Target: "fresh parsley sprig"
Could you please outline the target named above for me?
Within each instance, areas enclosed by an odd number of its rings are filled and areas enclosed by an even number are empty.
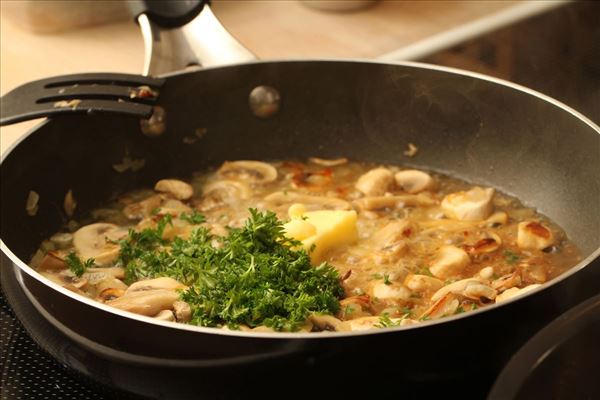
[[[81,259],[77,256],[75,252],[70,252],[65,258],[66,263],[70,269],[77,277],[81,277],[85,272],[89,268],[93,267],[95,260],[94,258],[87,259],[86,261],[81,261]]]
[[[176,238],[171,242],[162,238],[167,222],[163,217],[156,229],[146,229],[140,232],[130,231],[129,236],[121,242],[120,264],[125,267],[127,282],[133,282],[146,277],[170,276],[190,287],[180,295],[192,308],[192,323],[203,326],[227,326],[235,328],[242,324],[251,327],[264,325],[279,331],[295,331],[303,324],[310,313],[322,313],[335,314],[339,309],[339,300],[343,294],[339,273],[327,262],[313,268],[308,252],[298,249],[299,242],[288,238],[284,234],[283,224],[273,212],[261,212],[250,208],[250,217],[242,228],[231,228],[228,236],[223,238],[213,237],[205,226],[197,227],[188,239]]]

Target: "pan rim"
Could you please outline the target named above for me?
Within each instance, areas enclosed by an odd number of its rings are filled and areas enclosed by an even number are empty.
[[[251,332],[233,331],[157,320],[153,318],[119,310],[70,291],[49,280],[30,267],[14,254],[0,237],[0,250],[10,259],[13,264],[33,278],[59,292],[75,300],[98,309],[121,317],[165,327],[198,333],[213,334],[224,336],[242,337],[274,340],[303,339],[317,340],[345,337],[363,336],[424,328],[435,325],[452,322],[497,309],[538,293],[568,278],[587,266],[600,257],[600,246],[567,271],[533,290],[500,303],[496,303],[479,309],[435,320],[424,321],[411,325],[381,329],[373,329],[362,331],[336,332],[317,332],[313,333],[299,332]],[[364,59],[319,58],[321,59],[283,59],[263,60],[209,67],[196,71],[180,71],[164,74],[159,77],[167,78],[182,75],[198,73],[203,71],[248,65],[282,63],[301,63],[312,62],[337,63],[351,63],[404,66],[420,69],[428,69],[475,78],[507,87],[538,98],[569,113],[587,125],[600,135],[600,127],[587,117],[571,107],[545,94],[521,85],[487,75],[461,69],[411,61],[401,61],[393,62]],[[0,158],[0,165],[22,141],[50,121],[45,119],[20,136],[3,153]]]

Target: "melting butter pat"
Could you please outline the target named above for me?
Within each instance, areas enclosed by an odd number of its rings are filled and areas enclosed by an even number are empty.
[[[292,205],[289,211],[291,221],[285,224],[284,228],[287,236],[302,242],[302,247],[308,251],[314,246],[314,248],[310,254],[312,263],[316,265],[322,262],[327,252],[335,248],[355,242],[358,238],[358,234],[356,225],[357,219],[357,215],[355,211],[338,210],[322,210],[306,212],[300,205]]]

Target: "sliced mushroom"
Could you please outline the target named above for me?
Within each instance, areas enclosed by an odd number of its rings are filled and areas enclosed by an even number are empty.
[[[523,280],[527,283],[542,283],[546,282],[547,278],[547,274],[544,267],[541,265],[529,265],[522,268],[522,276]]]
[[[536,221],[525,221],[518,224],[517,239],[518,248],[530,250],[541,250],[553,244],[554,238],[551,230],[540,222]]]
[[[493,205],[492,200],[495,192],[493,188],[488,188],[484,189],[480,187],[475,187],[470,190],[453,193],[445,196],[441,204],[442,209],[448,218],[464,221],[477,221],[484,220],[490,216],[493,210]]]
[[[181,201],[173,199],[167,199],[161,206],[159,210],[158,215],[164,215],[168,214],[176,217],[184,213],[189,213],[192,209]]]
[[[472,245],[464,245],[463,248],[468,254],[474,255],[493,252],[500,248],[502,244],[501,238],[497,235],[493,233],[485,233],[485,237],[480,239]]]
[[[494,227],[500,225],[505,225],[508,221],[508,215],[506,212],[502,211],[499,211],[495,212],[491,215],[484,221],[483,225],[487,226],[491,226]]]
[[[86,274],[94,274],[98,273],[105,274],[108,276],[111,276],[118,279],[124,279],[125,277],[125,271],[123,268],[119,267],[106,267],[104,268],[89,268],[86,270]]]
[[[460,303],[456,296],[452,293],[448,293],[440,298],[427,310],[421,315],[420,319],[434,319],[441,318],[445,316],[453,315],[457,310]]]
[[[413,274],[408,274],[404,281],[404,285],[411,290],[418,292],[422,292],[431,291],[437,290],[442,287],[444,283],[442,280],[429,276],[425,275]]]
[[[68,217],[72,217],[74,213],[77,206],[77,203],[74,197],[72,190],[69,190],[64,197],[63,206],[65,213]]]
[[[246,199],[251,196],[251,191],[247,184],[241,181],[227,180],[220,180],[206,185],[202,188],[202,198],[198,204],[197,208],[203,211],[206,211],[217,208],[241,199]]]
[[[141,291],[147,291],[160,289],[173,290],[179,289],[183,289],[188,288],[176,280],[168,277],[159,277],[159,278],[143,280],[134,283],[127,289],[126,294]]]
[[[350,204],[346,201],[338,198],[306,195],[294,192],[274,192],[263,199],[276,207],[296,203],[301,203],[309,210],[331,209],[336,210],[350,210],[351,208]]]
[[[155,185],[154,190],[165,193],[171,194],[175,198],[179,200],[186,200],[190,199],[193,195],[193,189],[191,185],[187,183],[180,180],[174,179],[163,179],[158,181]]]
[[[124,289],[112,288],[107,288],[103,290],[98,294],[98,300],[104,302],[108,301],[113,300],[122,296],[126,293]]]
[[[527,293],[542,285],[540,284],[533,284],[522,288],[518,288],[514,287],[507,290],[497,296],[495,300],[497,304],[498,303]]]
[[[383,249],[402,241],[414,233],[414,228],[411,222],[405,219],[392,221],[373,234],[369,241],[375,244],[377,248]]]
[[[335,331],[337,327],[342,321],[335,317],[330,315],[324,314],[310,314],[309,319],[319,330],[324,331]]]
[[[169,310],[173,308],[173,303],[178,300],[179,295],[175,290],[158,289],[156,290],[147,290],[128,293],[118,298],[106,302],[106,304],[122,310],[148,316],[153,316],[164,310]]]
[[[377,210],[387,208],[399,208],[415,206],[430,206],[435,204],[435,202],[431,197],[424,194],[417,194],[415,195],[409,194],[407,195],[387,196],[367,197],[355,200],[355,205],[361,210]]]
[[[95,223],[82,227],[73,234],[73,244],[77,252],[81,258],[86,259],[94,258],[96,266],[109,266],[118,256],[120,247],[115,241],[120,239],[127,235],[128,230],[113,224],[105,223]]]
[[[102,294],[109,289],[114,289],[114,292],[106,292],[104,296],[111,297],[117,297],[123,294],[127,288],[127,285],[122,281],[113,275],[121,275],[115,271],[120,268],[89,268],[81,277],[88,280],[87,291],[93,296],[101,297]],[[117,292],[122,291],[123,293]]]
[[[378,264],[393,262],[397,260],[407,250],[406,239],[413,233],[414,229],[413,225],[407,220],[402,220],[392,221],[373,234],[369,241],[371,246],[375,249],[375,260]]]
[[[155,209],[159,208],[162,202],[162,198],[161,195],[154,195],[138,202],[133,203],[126,205],[123,209],[123,214],[129,219],[141,219],[150,216]]]
[[[370,285],[369,289],[369,293],[371,297],[376,298],[380,300],[399,301],[406,301],[410,300],[411,290],[401,284],[395,282],[389,283],[379,282],[375,282]]]
[[[348,162],[348,158],[328,159],[324,159],[315,157],[311,157],[310,159],[309,157],[309,162],[319,165],[327,167],[337,166],[345,164]]]
[[[443,297],[449,293],[459,294],[463,294],[464,291],[467,286],[472,283],[480,283],[481,281],[475,278],[468,278],[462,280],[456,281],[442,287],[436,292],[432,295],[431,300],[436,301]]]
[[[470,281],[466,286],[462,292],[462,295],[473,300],[477,300],[478,301],[482,299],[493,300],[497,297],[497,291],[488,285],[481,282],[476,282]]]
[[[80,289],[84,287],[88,284],[88,280],[84,277],[80,278],[76,276],[69,270],[55,271],[57,270],[47,270],[40,273],[50,280],[64,287],[70,286],[75,289]]]
[[[175,301],[173,304],[173,309],[175,317],[178,322],[187,322],[191,320],[192,313],[191,308],[189,304],[183,301]]]
[[[26,200],[26,203],[25,208],[28,215],[33,217],[37,214],[39,207],[39,203],[40,197],[38,193],[34,191],[29,191],[28,196]]]
[[[454,246],[448,245],[441,247],[438,251],[436,258],[432,262],[430,266],[430,270],[433,275],[439,278],[444,279],[457,274],[471,262],[469,255],[464,250]]]
[[[375,168],[362,175],[357,181],[355,185],[356,189],[357,189],[367,196],[381,196],[387,192],[388,192],[394,180],[393,176],[391,171],[385,168]]]
[[[522,280],[520,275],[517,271],[503,276],[493,281],[492,282],[492,287],[500,292],[503,292],[511,288],[521,285]]]
[[[432,177],[428,174],[422,171],[416,170],[404,170],[396,173],[394,176],[397,186],[407,193],[415,194],[425,190],[430,190],[434,188],[435,182]]]
[[[229,179],[248,182],[254,184],[264,184],[275,181],[277,178],[277,170],[271,165],[263,162],[242,160],[244,161],[225,162],[217,172],[218,176]]]
[[[109,275],[104,274],[104,277],[92,285],[95,289],[96,293],[101,293],[107,289],[119,289],[124,291],[128,288],[126,284],[120,280]]]
[[[382,248],[374,252],[373,257],[374,262],[378,265],[388,264],[397,262],[407,251],[408,247],[405,241],[400,241],[395,243],[388,246]]]
[[[40,270],[62,270],[68,267],[62,256],[55,252],[48,252],[41,260],[37,268]]]
[[[171,322],[175,322],[175,317],[174,313],[170,310],[163,310],[158,313],[158,314],[153,317],[158,320]]]
[[[69,248],[72,244],[73,240],[73,236],[71,233],[65,232],[60,232],[62,233],[57,233],[50,237],[50,241],[59,249],[64,249]]]

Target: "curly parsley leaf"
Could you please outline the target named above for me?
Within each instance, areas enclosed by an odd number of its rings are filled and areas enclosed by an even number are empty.
[[[203,224],[206,220],[205,216],[196,210],[194,210],[194,211],[188,214],[189,213],[182,213],[179,217],[179,219],[186,221],[191,224],[196,225]]]
[[[65,261],[70,269],[77,277],[81,277],[85,272],[89,268],[93,267],[95,262],[94,258],[87,259],[87,260],[82,262],[80,258],[76,254],[75,252],[71,252],[66,256]]]

